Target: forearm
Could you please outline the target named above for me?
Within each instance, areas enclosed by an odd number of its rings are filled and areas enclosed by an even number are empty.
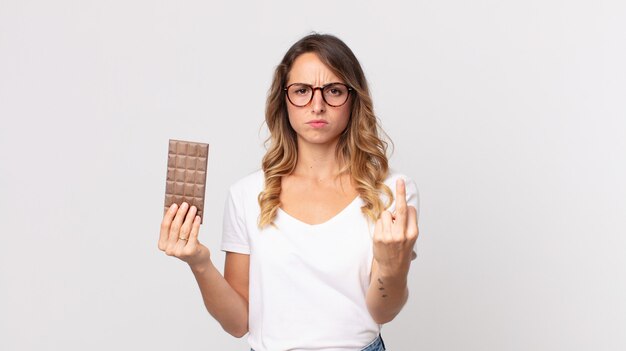
[[[373,272],[374,276],[373,282],[369,287],[366,296],[366,303],[371,316],[379,324],[384,324],[394,319],[396,315],[400,312],[408,299],[407,273],[387,273],[378,269],[377,272]]]
[[[204,303],[208,311],[221,325],[224,330],[230,334],[238,338],[244,336],[248,331],[248,305],[246,300],[234,290],[210,260],[209,263],[201,268],[191,267],[193,273],[199,286]]]

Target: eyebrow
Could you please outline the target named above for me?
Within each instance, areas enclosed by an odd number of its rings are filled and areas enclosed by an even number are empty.
[[[320,85],[320,87],[326,86],[327,85],[336,83],[345,84],[347,85],[348,84],[340,81],[331,81],[324,84]],[[301,82],[293,82],[291,83],[287,83],[286,86],[288,86],[294,84],[303,84],[307,85],[314,86],[313,84]]]

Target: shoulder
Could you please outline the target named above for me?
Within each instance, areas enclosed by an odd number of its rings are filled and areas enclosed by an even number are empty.
[[[253,171],[242,177],[230,185],[229,191],[232,196],[237,197],[244,196],[252,194],[256,195],[263,190],[264,184],[264,173],[262,169],[257,169]]]

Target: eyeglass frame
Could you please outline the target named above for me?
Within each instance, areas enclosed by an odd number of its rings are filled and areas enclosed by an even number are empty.
[[[324,85],[320,87],[315,87],[309,84],[296,82],[289,85],[283,88],[287,97],[288,101],[293,105],[297,107],[304,107],[308,105],[312,101],[315,94],[315,91],[319,89],[321,93],[323,101],[328,105],[332,107],[339,107],[345,105],[349,99],[351,93],[354,89],[350,86],[344,83],[338,82],[331,82]],[[348,90],[348,96],[342,104],[338,105],[329,104],[324,95],[324,90],[322,90],[328,86],[335,84],[339,84],[345,86]],[[289,96],[288,89],[295,84],[305,85],[311,88],[312,92],[309,100],[306,104],[302,105],[298,105],[291,101]]]

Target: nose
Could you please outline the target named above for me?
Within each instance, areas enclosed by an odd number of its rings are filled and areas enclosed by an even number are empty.
[[[320,113],[324,111],[325,109],[325,102],[323,99],[322,90],[320,89],[316,89],[313,91],[313,95],[311,103],[312,108],[314,113]]]

